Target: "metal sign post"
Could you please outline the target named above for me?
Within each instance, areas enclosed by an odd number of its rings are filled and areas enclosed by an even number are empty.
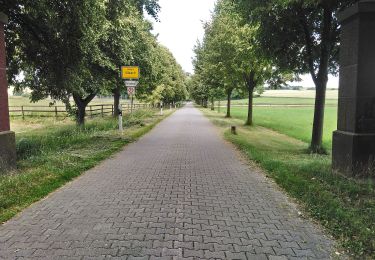
[[[121,78],[126,81],[125,82],[125,86],[127,87],[128,96],[131,97],[131,107],[130,112],[132,115],[133,111],[134,101],[134,96],[136,92],[136,87],[138,86],[139,82],[140,74],[140,70],[139,66],[122,66],[121,69]]]

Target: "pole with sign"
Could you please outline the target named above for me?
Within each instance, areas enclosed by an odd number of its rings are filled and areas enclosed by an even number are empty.
[[[137,87],[139,83],[140,73],[140,68],[137,66],[122,66],[121,69],[121,78],[126,81],[125,82],[125,86],[127,87],[127,92],[129,97],[131,97],[131,113],[133,112],[133,108],[134,96],[136,92],[136,87]],[[122,108],[119,117],[119,125],[121,120],[121,126],[120,131],[122,131]]]
[[[129,98],[130,96],[131,98],[131,113],[133,113],[134,97],[136,91],[136,87],[139,85],[140,70],[138,66],[122,66],[121,69],[121,78],[125,80],[125,84],[127,88]]]

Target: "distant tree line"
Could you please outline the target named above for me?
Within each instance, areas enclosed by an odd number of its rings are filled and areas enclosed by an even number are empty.
[[[312,152],[317,153],[323,152],[322,141],[326,91],[329,74],[338,74],[338,60],[340,27],[337,16],[339,11],[353,4],[357,0],[218,0],[211,21],[205,24],[205,36],[202,42],[198,42],[195,51],[195,75],[190,79],[189,88],[192,98],[202,104],[226,96],[228,100],[227,116],[230,117],[230,102],[232,94],[235,89],[245,89],[248,93],[249,101],[248,118],[246,124],[252,125],[252,93],[258,86],[267,85],[271,88],[277,88],[305,73],[309,73],[313,79],[316,92],[314,117],[311,143],[310,147]]]
[[[159,44],[151,32],[152,24],[144,18],[144,11],[157,20],[159,8],[158,0],[82,0],[78,1],[70,0],[58,0],[54,1],[46,0],[0,0],[1,11],[9,15],[9,22],[6,26],[6,31],[8,78],[11,84],[18,90],[29,88],[31,92],[31,101],[35,102],[49,97],[55,100],[61,100],[80,125],[84,124],[85,114],[85,109],[92,99],[99,94],[114,96],[115,116],[119,111],[117,110],[121,95],[125,88],[124,82],[120,79],[120,65],[139,65],[141,69],[140,85],[137,89],[137,98],[151,102],[177,102],[185,99],[187,93],[185,83],[185,74],[172,55],[169,50]]]

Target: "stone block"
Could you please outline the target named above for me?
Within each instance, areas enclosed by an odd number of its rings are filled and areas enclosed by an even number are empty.
[[[372,175],[375,169],[375,134],[357,134],[349,132],[335,131],[333,135],[333,167],[342,173],[346,174],[350,176],[367,176]]]
[[[5,173],[9,170],[15,169],[16,165],[16,152],[15,137],[15,133],[10,131],[5,131],[7,132],[0,132],[0,174],[4,174]]]
[[[349,175],[372,175],[374,171],[375,153],[375,33],[375,0],[362,0],[345,10],[339,14],[339,19],[341,23],[340,70],[340,83],[338,107],[338,131],[334,132],[333,139],[333,168]]]

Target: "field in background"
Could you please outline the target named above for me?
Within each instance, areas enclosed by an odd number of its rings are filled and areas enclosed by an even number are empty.
[[[261,95],[264,97],[285,97],[304,98],[315,98],[315,90],[267,90]],[[329,99],[338,99],[338,90],[327,90],[326,93],[326,98]]]
[[[308,143],[310,142],[313,122],[313,108],[305,107],[292,108],[278,107],[277,108],[271,107],[254,107],[254,124],[261,126],[266,127]],[[333,107],[327,107],[325,110],[325,119],[324,128],[323,145],[330,152],[332,145],[332,134],[337,128],[337,108]],[[243,120],[244,123],[247,118],[247,108],[242,108],[234,107],[232,110],[232,116]],[[221,112],[225,112],[224,108]]]
[[[261,104],[270,105],[290,105],[313,106],[315,103],[315,90],[268,90],[263,93],[260,97],[254,97],[254,105],[263,105]],[[329,106],[337,106],[338,102],[338,90],[327,90],[326,105]],[[232,105],[248,105],[248,99],[241,99],[239,100],[232,100]],[[225,106],[227,102],[224,98],[223,100],[219,101],[221,106]],[[216,102],[216,106],[218,105]]]
[[[49,106],[49,104],[53,101],[49,99],[46,99],[39,101],[35,103],[30,102],[30,100],[28,97],[14,96],[10,96],[9,99],[9,106]],[[91,102],[90,103],[91,105],[104,104],[113,104],[113,99],[111,98],[96,98]],[[61,106],[65,105],[63,103],[58,101],[56,104],[57,106]],[[122,100],[121,102],[125,104],[129,103],[129,100]]]
[[[253,116],[255,125],[266,127],[289,136],[300,140],[304,142],[309,143],[311,139],[315,98],[315,90],[271,90],[266,92],[260,97],[254,98],[254,112]],[[337,128],[337,106],[338,102],[337,98],[338,94],[338,90],[328,90],[327,93],[324,128],[323,145],[330,153],[332,145],[332,134]],[[248,99],[232,100],[232,106],[231,111],[233,117],[243,120],[244,123],[247,118],[247,109]],[[220,113],[226,113],[226,100],[220,101]],[[218,110],[218,103],[216,101],[215,110]]]
[[[257,105],[265,104],[266,105],[298,105],[305,106],[303,105],[313,106],[315,102],[315,99],[311,98],[307,98],[285,97],[268,97],[260,96],[262,97],[258,97],[254,98],[254,104]],[[232,100],[232,105],[247,105],[248,103],[248,99],[242,99],[238,100]],[[329,106],[337,106],[339,100],[335,99],[327,99],[326,101],[326,105]],[[221,106],[225,106],[227,102],[228,101],[224,100],[220,102]]]

